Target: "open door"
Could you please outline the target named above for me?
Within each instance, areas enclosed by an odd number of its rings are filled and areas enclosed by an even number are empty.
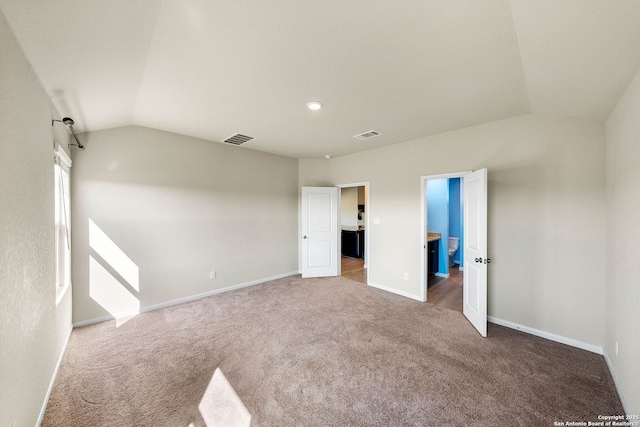
[[[302,187],[301,220],[302,260],[302,278],[338,276],[338,189],[334,187]]]
[[[487,256],[487,169],[481,169],[464,176],[464,192],[465,196],[464,209],[464,242],[463,313],[484,338],[487,334],[487,266],[490,261]]]

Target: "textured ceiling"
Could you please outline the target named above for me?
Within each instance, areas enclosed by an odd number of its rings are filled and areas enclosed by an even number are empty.
[[[409,1],[325,0],[320,2],[233,0],[158,1],[154,0],[56,0],[0,0],[0,7],[43,84],[62,115],[73,117],[79,130],[94,130],[136,124],[219,142],[237,132],[256,137],[242,147],[295,157],[336,156],[531,112],[565,115],[603,122],[640,66],[640,1],[634,0],[514,0],[510,1],[414,0]],[[362,142],[353,135],[375,129],[383,135]],[[309,100],[321,100],[325,107],[316,113],[305,108]]]

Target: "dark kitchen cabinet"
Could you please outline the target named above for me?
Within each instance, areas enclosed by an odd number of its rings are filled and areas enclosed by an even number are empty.
[[[342,250],[342,255],[344,256],[356,258],[364,258],[364,234],[365,230],[342,230],[341,238]]]

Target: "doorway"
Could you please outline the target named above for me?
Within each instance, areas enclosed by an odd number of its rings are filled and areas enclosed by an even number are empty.
[[[429,179],[426,186],[427,214],[427,242],[428,252],[427,301],[433,304],[462,313],[463,309],[464,241],[464,196],[463,177],[451,177],[449,178]]]
[[[444,271],[438,270],[434,271],[435,261],[429,262],[429,258],[436,257],[440,260],[448,259],[448,229],[429,238],[429,232],[434,224],[428,224],[428,218],[429,200],[434,194],[428,190],[430,180],[462,178],[460,188],[464,190],[460,198],[462,204],[463,220],[463,230],[459,246],[462,250],[462,265],[464,269],[462,277],[462,313],[478,331],[482,337],[486,337],[487,329],[487,273],[488,265],[491,261],[487,254],[487,203],[488,173],[486,167],[475,171],[425,176],[421,177],[421,238],[423,254],[420,259],[421,267],[421,301],[428,301],[428,278],[430,264],[433,275],[437,277],[450,278],[448,261],[444,261]],[[443,254],[434,254],[429,246],[436,239],[441,239],[447,244],[437,245],[438,249],[443,248]],[[438,267],[442,266],[443,262],[438,262]],[[447,235],[444,241],[442,234]]]
[[[339,191],[339,213],[340,235],[339,242],[341,258],[341,276],[366,285],[368,283],[367,278],[368,259],[369,259],[368,231],[369,183],[355,183],[351,184],[338,185]]]

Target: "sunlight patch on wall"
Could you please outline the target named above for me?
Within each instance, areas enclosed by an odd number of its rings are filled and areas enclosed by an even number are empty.
[[[251,415],[237,394],[220,369],[216,368],[212,378],[198,407],[201,415],[207,427],[249,427],[251,423]]]
[[[125,323],[140,312],[140,301],[128,287],[132,288],[135,292],[139,292],[139,267],[89,218],[89,237],[90,247],[97,256],[89,255],[89,269],[90,297],[99,304],[116,319],[116,328]]]
[[[139,292],[139,268],[93,221],[89,218],[89,246],[101,257],[132,287]]]

